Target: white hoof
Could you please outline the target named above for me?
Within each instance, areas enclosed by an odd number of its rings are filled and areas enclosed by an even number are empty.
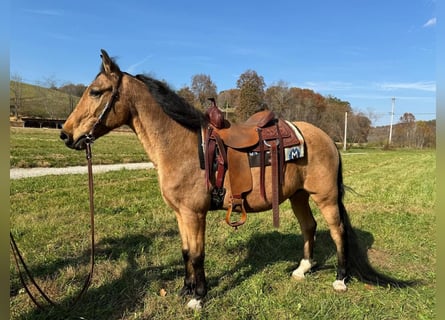
[[[305,276],[305,272],[306,274],[315,264],[316,263],[307,259],[302,259],[300,262],[300,263],[299,267],[292,272],[292,277],[297,280],[304,280]]]
[[[187,303],[187,307],[194,310],[198,310],[202,309],[202,301],[194,298]]]
[[[292,273],[292,278],[296,280],[301,281],[305,279],[305,273],[300,270],[294,270]]]
[[[347,291],[347,287],[345,283],[344,279],[342,280],[337,280],[333,282],[333,287],[336,292],[343,292]]]

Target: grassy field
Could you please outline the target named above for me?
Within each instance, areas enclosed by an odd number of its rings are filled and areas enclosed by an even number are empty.
[[[16,91],[20,100],[19,104],[21,105],[19,112],[20,115],[37,117],[66,118],[70,111],[70,105],[75,106],[80,98],[76,96],[65,93],[61,91],[45,87],[45,84],[39,85],[35,85],[14,81],[10,81],[10,94],[11,102],[12,104],[16,97]]]
[[[59,138],[60,130],[52,129],[18,128],[12,127],[10,131],[10,166],[22,168],[39,167],[61,167],[79,165],[85,165],[85,152],[76,152],[67,148]],[[128,163],[148,161],[144,150],[133,132],[129,131],[116,131],[109,134],[106,139],[98,139],[93,145],[94,164]]]
[[[335,293],[332,288],[336,266],[335,250],[325,223],[315,207],[313,211],[319,224],[314,257],[322,267],[300,282],[291,279],[290,274],[302,256],[302,239],[299,228],[288,203],[281,204],[281,228],[273,229],[271,212],[250,215],[246,224],[236,231],[225,225],[223,211],[210,212],[208,216],[206,270],[210,288],[204,308],[200,313],[183,308],[187,301],[176,295],[183,283],[183,269],[178,231],[174,214],[162,201],[155,171],[118,171],[95,175],[96,205],[97,263],[92,286],[77,306],[68,311],[56,310],[38,311],[22,289],[11,259],[11,284],[10,305],[11,319],[350,319],[436,319],[436,232],[435,204],[436,198],[435,151],[395,150],[353,150],[343,154],[345,182],[359,194],[347,193],[345,203],[358,236],[369,249],[370,262],[379,270],[397,278],[422,280],[421,284],[407,289],[393,289],[369,286],[354,279],[345,294]],[[33,273],[50,296],[63,305],[69,304],[81,286],[87,272],[89,219],[86,175],[72,175],[30,178],[10,181],[11,229]],[[65,149],[54,131],[41,130],[27,134],[11,135],[11,163],[31,163],[37,154],[49,166],[85,163],[84,153]],[[128,134],[116,133],[95,142],[95,159],[105,162],[137,161],[144,156],[138,141]],[[44,146],[36,147],[35,136],[41,133],[40,141],[48,140]],[[122,157],[112,155],[112,147],[122,151]],[[61,155],[56,160],[53,153]],[[110,161],[102,153],[110,155]],[[160,294],[162,288],[167,295]]]

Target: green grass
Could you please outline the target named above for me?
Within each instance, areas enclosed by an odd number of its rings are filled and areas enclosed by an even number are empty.
[[[22,290],[14,267],[11,262],[11,292],[10,303],[11,319],[157,319],[436,319],[436,294],[435,177],[435,151],[385,151],[362,150],[365,154],[347,152],[343,157],[345,182],[358,193],[347,193],[345,203],[358,236],[369,249],[370,260],[375,267],[386,274],[405,279],[421,279],[423,283],[408,289],[392,289],[368,286],[353,279],[344,295],[332,290],[336,262],[334,246],[322,217],[314,207],[314,213],[319,224],[314,257],[322,267],[301,282],[292,280],[290,274],[302,257],[302,237],[288,202],[281,205],[281,228],[273,229],[271,212],[249,215],[247,223],[236,231],[226,225],[223,211],[210,212],[208,216],[206,262],[206,272],[210,288],[204,308],[200,313],[185,309],[185,300],[176,295],[183,283],[183,269],[178,231],[174,214],[164,203],[160,194],[155,171],[118,171],[95,175],[96,204],[97,264],[92,286],[78,305],[69,311],[56,310],[38,311]],[[11,229],[34,275],[52,297],[63,305],[67,304],[81,286],[88,267],[88,239],[89,225],[87,175],[73,175],[30,178],[10,181]],[[103,138],[104,149],[108,150],[114,137]],[[160,289],[166,290],[167,296],[160,296]]]
[[[20,84],[21,90],[20,98],[21,96],[19,115],[24,116],[59,118],[62,119],[67,117],[71,113],[70,105],[75,106],[78,102],[80,98],[76,96],[71,96],[68,94],[57,90],[44,87],[42,86],[23,83]],[[11,105],[15,104],[14,100],[16,96],[13,89],[18,87],[16,81],[10,81],[10,97]]]
[[[10,166],[26,168],[33,167],[60,167],[81,165],[85,165],[85,152],[76,152],[67,148],[59,137],[60,130],[52,129],[11,128],[10,133]],[[93,155],[95,164],[125,163],[140,162],[148,161],[147,156],[140,143],[133,132],[129,131],[113,131],[104,138],[99,139],[93,143]]]

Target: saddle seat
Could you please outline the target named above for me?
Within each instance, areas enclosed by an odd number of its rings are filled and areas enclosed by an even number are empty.
[[[245,122],[241,124],[231,124],[227,122],[228,126],[217,131],[226,146],[237,149],[242,149],[252,147],[258,144],[259,142],[258,128],[264,128],[271,124],[274,119],[275,121],[275,115],[272,111],[268,110],[264,110],[256,113],[253,115]]]
[[[245,195],[252,190],[252,173],[250,168],[254,166],[260,166],[260,191],[263,198],[267,201],[265,189],[265,168],[270,165],[272,169],[272,201],[274,227],[279,227],[279,206],[280,184],[284,182],[285,160],[284,151],[286,147],[296,146],[301,143],[295,132],[286,121],[276,118],[275,114],[269,110],[260,111],[252,115],[246,122],[239,124],[232,124],[224,118],[223,114],[212,98],[213,106],[208,109],[206,113],[209,124],[205,133],[204,155],[207,185],[212,189],[212,196],[211,209],[220,209],[223,205],[225,193],[224,182],[226,172],[228,170],[231,193],[230,198],[231,204],[227,210],[226,221],[229,225],[235,228],[243,224],[247,218],[244,202]],[[241,211],[241,217],[239,221],[231,222],[231,211]],[[259,161],[251,161],[251,154],[259,155]]]

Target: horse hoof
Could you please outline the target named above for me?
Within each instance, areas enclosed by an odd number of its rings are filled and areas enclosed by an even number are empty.
[[[333,282],[333,287],[336,292],[345,292],[347,291],[347,287],[345,283],[344,279],[342,280],[337,280]]]
[[[187,307],[194,310],[201,310],[202,308],[202,301],[194,298],[187,303]]]
[[[292,278],[298,281],[303,281],[305,279],[305,275],[302,271],[297,269],[292,272]]]
[[[311,270],[311,269],[316,263],[313,261],[306,259],[302,259],[300,262],[300,263],[299,267],[292,272],[292,277],[297,280],[304,280],[305,278],[305,273],[306,273]]]

